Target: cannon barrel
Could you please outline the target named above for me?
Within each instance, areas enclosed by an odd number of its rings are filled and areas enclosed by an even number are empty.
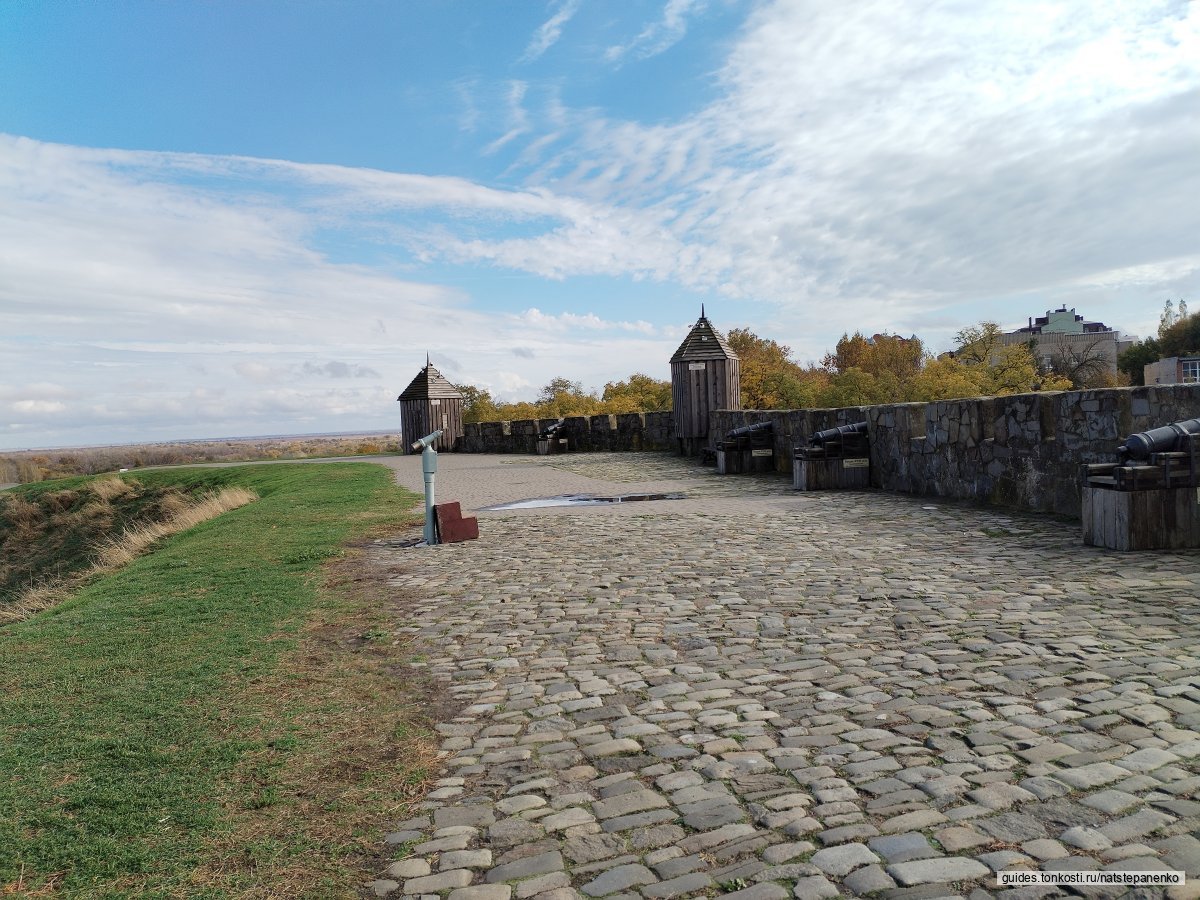
[[[810,444],[814,446],[822,445],[830,441],[839,440],[844,436],[868,433],[868,426],[866,422],[860,422],[849,425],[839,426],[814,433],[810,439]]]
[[[1185,420],[1149,430],[1145,432],[1130,435],[1118,449],[1119,456],[1124,460],[1144,460],[1153,453],[1170,451],[1190,435],[1200,435],[1200,418]]]
[[[539,435],[540,438],[545,439],[554,435],[565,426],[565,420],[559,420],[559,421],[548,426],[541,431]]]
[[[732,429],[727,434],[727,438],[733,438],[749,436],[757,432],[773,431],[773,424],[770,420]]]

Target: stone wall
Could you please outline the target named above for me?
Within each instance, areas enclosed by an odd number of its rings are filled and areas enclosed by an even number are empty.
[[[675,450],[671,412],[653,412],[566,418],[557,437],[566,437],[572,450],[591,451]],[[463,439],[459,448],[463,452],[486,453],[535,453],[538,433],[558,419],[536,419],[507,422],[491,422],[465,425]]]
[[[1200,415],[1200,385],[1156,385],[1134,388],[1046,393],[829,410],[765,411],[719,411],[711,417],[710,435],[723,435],[731,428],[766,420],[775,422],[775,468],[790,473],[794,446],[805,443],[814,431],[865,420],[869,423],[873,485],[885,490],[972,500],[1078,517],[1081,509],[1080,467],[1086,463],[1115,461],[1115,448],[1126,435]]]
[[[775,424],[775,464],[778,471],[791,473],[794,446],[805,443],[814,431],[866,420],[870,426],[872,485],[890,491],[965,499],[1079,517],[1081,508],[1080,468],[1083,463],[1115,461],[1115,448],[1128,434],[1200,415],[1200,384],[1178,384],[1104,390],[1061,392],[839,409],[767,411],[717,411],[710,415],[710,441],[712,445],[734,427],[771,419]],[[560,435],[566,435],[574,451],[677,450],[670,412],[568,418]],[[460,449],[466,452],[535,453],[537,433],[556,419],[467,424]]]

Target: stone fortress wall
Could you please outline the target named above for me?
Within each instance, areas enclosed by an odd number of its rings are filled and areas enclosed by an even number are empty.
[[[774,422],[776,469],[791,472],[793,448],[818,430],[866,420],[870,427],[872,484],[884,490],[969,500],[1078,517],[1081,509],[1080,465],[1114,461],[1116,447],[1128,434],[1200,416],[1200,385],[1180,384],[1097,390],[1041,393],[838,409],[760,411],[724,410],[711,413],[709,441],[713,447],[731,428],[762,421]],[[574,451],[675,450],[671,412],[567,418],[563,431]],[[465,452],[534,453],[538,431],[556,419],[469,424],[460,448]]]

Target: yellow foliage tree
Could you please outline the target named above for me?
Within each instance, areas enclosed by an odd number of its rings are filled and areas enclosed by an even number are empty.
[[[672,387],[670,381],[656,379],[641,373],[634,373],[627,380],[607,383],[603,390],[601,406],[604,413],[624,413],[662,411],[672,410]]]

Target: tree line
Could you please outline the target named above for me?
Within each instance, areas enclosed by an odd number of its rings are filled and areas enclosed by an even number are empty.
[[[1002,341],[1003,331],[996,323],[984,322],[958,332],[955,350],[935,357],[917,336],[844,334],[833,350],[818,363],[801,364],[794,359],[790,347],[741,327],[730,330],[726,340],[740,360],[742,408],[751,409],[831,408],[937,400],[1128,384],[1126,377],[1112,374],[1099,349],[1048,345],[1035,352],[1035,341],[1006,346]],[[586,392],[580,382],[557,376],[543,387],[534,400],[511,403],[499,402],[487,390],[471,385],[456,385],[464,397],[465,423],[671,410],[671,382],[637,372],[624,380],[607,383],[601,392]]]

